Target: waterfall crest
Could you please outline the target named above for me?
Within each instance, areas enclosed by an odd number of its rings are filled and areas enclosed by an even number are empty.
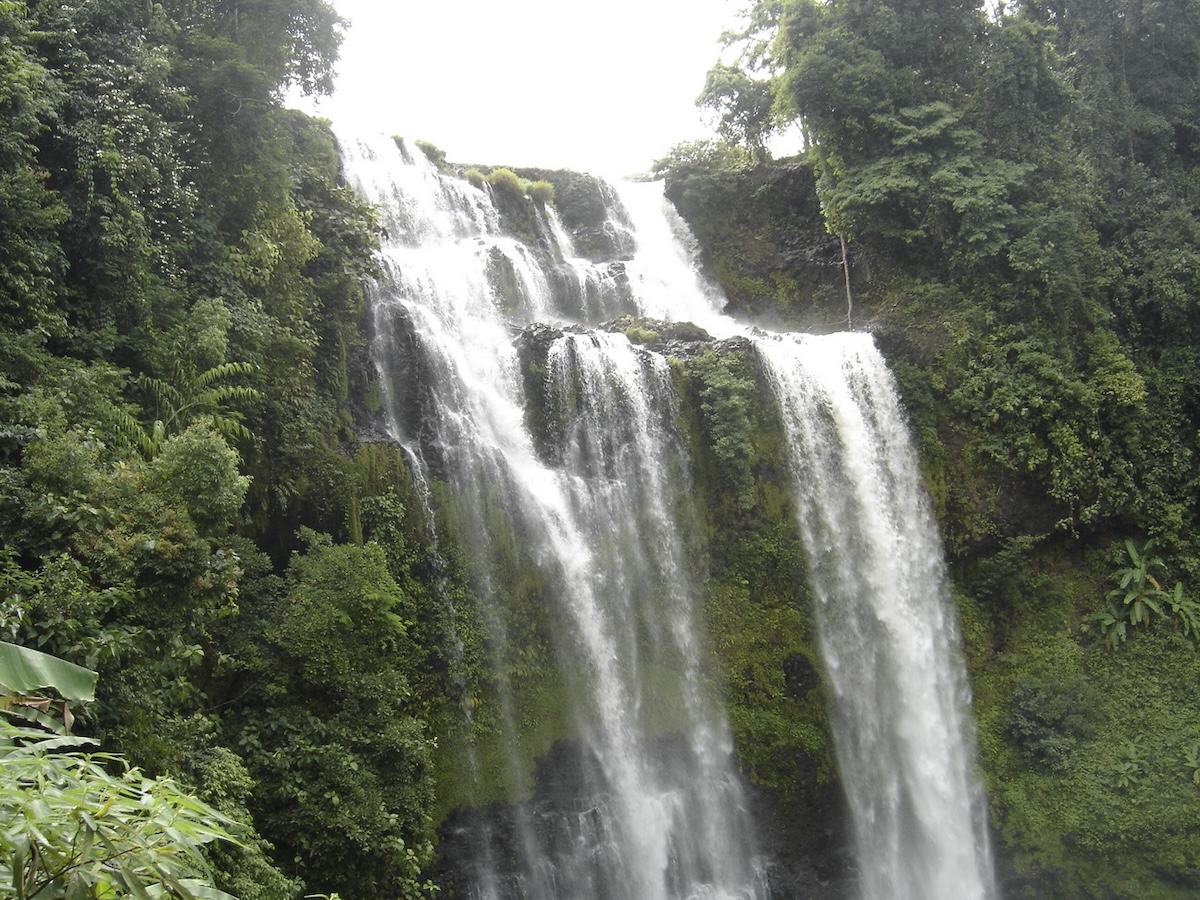
[[[699,325],[717,337],[739,335],[752,344],[790,440],[801,531],[809,551],[842,776],[854,815],[864,900],[989,900],[993,895],[980,792],[971,774],[964,685],[939,551],[894,389],[869,336],[775,336],[745,329],[720,313],[721,297],[699,279],[656,185],[627,186],[605,225],[623,256],[605,263],[577,256],[562,225],[550,210],[537,210],[536,246],[507,237],[490,191],[441,174],[422,155],[388,139],[341,139],[347,178],[384,213],[383,277],[372,291],[375,348],[392,436],[407,448],[421,476],[451,484],[476,559],[504,558],[503,532],[532,548],[571,732],[578,738],[570,805],[522,808],[507,852],[492,851],[494,836],[482,832],[468,895],[477,898],[768,899],[771,893],[734,762],[731,732],[718,702],[699,607],[701,594],[679,522],[691,501],[690,462],[677,428],[678,404],[667,359],[617,334],[585,328],[624,312]],[[509,623],[501,591],[483,571],[476,586],[494,654],[503,655]],[[521,340],[543,353],[539,419],[531,420]],[[503,727],[515,746],[521,725],[515,686],[497,679]],[[528,795],[530,776],[513,756],[509,776]]]

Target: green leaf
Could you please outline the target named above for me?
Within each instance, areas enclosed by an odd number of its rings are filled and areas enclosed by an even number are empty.
[[[93,671],[39,651],[5,642],[0,642],[0,687],[12,692],[27,693],[51,687],[69,701],[90,701],[94,699],[97,673]]]
[[[142,882],[140,873],[136,872],[129,866],[122,864],[119,869],[119,874],[122,882],[127,891],[137,900],[153,900],[146,887]]]
[[[218,889],[198,879],[180,879],[180,883],[192,896],[201,900],[238,900],[234,896]]]
[[[23,900],[25,895],[24,884],[24,878],[27,861],[28,843],[20,840],[13,851],[12,862],[13,887],[18,900]]]
[[[81,873],[77,872],[71,876],[65,896],[65,900],[89,900],[90,894],[90,886]]]

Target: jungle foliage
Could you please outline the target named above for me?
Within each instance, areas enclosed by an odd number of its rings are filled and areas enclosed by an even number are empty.
[[[769,323],[833,329],[846,319],[837,240],[846,239],[857,322],[869,322],[898,376],[920,445],[924,469],[950,554],[974,686],[983,768],[991,793],[1006,896],[1178,897],[1200,890],[1195,830],[1200,804],[1193,779],[1197,722],[1185,697],[1200,684],[1194,620],[1200,581],[1196,451],[1200,424],[1195,366],[1199,259],[1200,7],[1194,2],[1021,2],[994,7],[963,0],[760,0],[734,32],[700,102],[725,115],[723,137],[751,158],[760,138],[744,129],[764,83],[773,89],[772,127],[799,122],[807,144],[802,158],[755,166],[728,151],[683,146],[656,166],[739,312]],[[779,208],[770,185],[810,199]]]
[[[95,699],[96,672],[27,647],[0,641],[0,807],[6,825],[0,836],[0,896],[7,898],[93,898],[163,894],[185,900],[233,900],[212,886],[211,868],[201,849],[217,840],[235,843],[234,822],[184,791],[168,779],[149,779],[115,754],[94,752],[93,740],[70,735],[74,719],[70,704]]]
[[[430,854],[428,733],[411,695],[412,635],[424,627],[413,609],[412,551],[391,532],[411,528],[394,494],[345,454],[353,360],[362,350],[363,282],[375,270],[376,218],[340,180],[335,142],[325,126],[281,105],[284,89],[328,90],[343,23],[326,0],[48,3],[3,1],[0,7],[0,477],[0,627],[6,640],[100,672],[95,701],[70,707],[78,740],[99,739],[105,753],[59,759],[42,740],[6,730],[3,759],[18,784],[43,784],[42,801],[21,813],[47,836],[82,815],[120,855],[111,868],[89,864],[54,881],[69,896],[144,896],[152,872],[171,895],[277,899],[339,890],[345,898],[408,895],[420,890],[416,874]],[[46,844],[38,859],[5,857],[19,896],[51,896],[39,873],[57,867]],[[165,829],[119,837],[109,827],[139,806]],[[211,873],[217,887],[190,886],[193,873]]]

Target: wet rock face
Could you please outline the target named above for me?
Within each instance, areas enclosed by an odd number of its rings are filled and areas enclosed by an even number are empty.
[[[561,464],[565,422],[556,417],[548,391],[548,356],[551,346],[567,332],[586,333],[589,329],[584,326],[560,326],[535,323],[520,330],[513,340],[522,374],[526,405],[526,420],[539,456],[550,465]],[[632,343],[667,356],[687,360],[710,349],[719,354],[747,352],[749,345],[745,338],[715,340],[704,329],[689,322],[668,322],[647,317],[623,315],[596,326],[595,330],[625,334]]]
[[[839,789],[832,784],[800,794],[759,787],[749,788],[749,802],[752,816],[757,825],[759,844],[765,860],[771,900],[858,900],[859,890],[849,830],[849,818]]]
[[[447,898],[471,898],[485,882],[501,899],[538,896],[549,888],[553,896],[594,898],[598,900],[630,900],[604,863],[606,782],[597,760],[579,740],[562,740],[536,763],[533,792],[529,800],[514,804],[498,803],[454,810],[439,830],[438,861],[427,873]],[[763,869],[772,900],[849,900],[856,896],[856,885],[840,796],[835,787],[827,787],[797,799],[782,792],[754,787],[747,782],[742,786],[757,826]],[[680,737],[656,738],[655,754],[667,782],[679,756],[691,751]],[[531,841],[549,850],[551,858],[571,860],[572,865],[535,872],[526,868],[523,845]]]
[[[666,195],[689,226],[700,247],[702,265],[721,285],[727,297],[726,313],[767,327],[786,326],[792,330],[824,330],[845,320],[842,257],[839,240],[826,232],[811,167],[805,162],[781,161],[751,169],[686,176],[667,181]],[[857,252],[850,259],[851,276],[856,288],[870,277],[869,261]]]
[[[628,218],[617,194],[609,184],[594,175],[564,170],[550,170],[530,168],[516,170],[525,179],[549,181],[555,188],[554,207],[565,229],[570,233],[576,251],[581,257],[596,262],[627,260],[632,258],[635,244]]]
[[[702,342],[711,344],[714,340],[705,329],[690,322],[666,321],[643,316],[624,315],[597,326],[599,330],[624,334],[635,344],[652,346],[660,350],[669,345],[698,343]]]
[[[795,653],[786,657],[783,662],[784,673],[788,690],[794,698],[799,698],[820,685],[822,680],[819,673],[811,661],[802,654]]]
[[[447,897],[462,898],[476,896],[480,887],[489,883],[499,897],[525,897],[539,874],[528,868],[525,846],[529,841],[563,852],[563,844],[591,825],[589,811],[595,809],[595,796],[605,782],[594,757],[577,741],[560,741],[537,763],[533,797],[516,804],[492,803],[482,807],[466,807],[453,811],[439,830],[438,861],[427,873]]]
[[[593,176],[585,175],[576,177],[569,183],[558,208],[564,224],[571,232],[578,252],[586,258],[597,260],[623,260],[632,258],[635,246],[628,218],[615,192],[606,182]]]
[[[594,229],[600,228],[608,217],[608,201],[601,180],[593,176],[582,174],[573,174],[565,181],[562,190],[556,189],[556,204],[564,224],[569,230]]]

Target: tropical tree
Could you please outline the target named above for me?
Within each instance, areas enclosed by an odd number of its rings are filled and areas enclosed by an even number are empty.
[[[756,78],[737,66],[719,63],[708,71],[703,89],[697,100],[698,105],[713,111],[717,118],[717,132],[726,140],[744,146],[756,161],[764,161],[769,157],[766,142],[776,128],[774,113],[774,83],[767,78]]]
[[[213,887],[203,848],[215,841],[234,842],[235,823],[179,788],[171,779],[149,779],[115,754],[77,752],[93,740],[68,736],[71,716],[67,702],[93,699],[96,673],[39,651],[0,642],[0,710],[34,714],[41,723],[55,724],[46,714],[52,704],[62,703],[64,723],[53,730],[19,725],[0,715],[0,818],[6,825],[0,832],[0,898],[66,900],[157,896],[188,900],[234,900],[231,896]],[[49,688],[64,698],[63,702],[29,694]]]
[[[237,410],[226,408],[229,401],[252,401],[261,395],[252,387],[228,383],[233,376],[252,374],[254,370],[250,364],[233,362],[219,364],[199,373],[189,370],[180,360],[176,360],[175,377],[169,380],[142,375],[137,380],[139,386],[149,390],[155,397],[154,422],[147,430],[132,422],[127,430],[143,454],[150,460],[160,452],[169,438],[181,432],[201,417],[214,430],[229,439],[251,439],[253,434],[242,424],[243,415]]]
[[[54,293],[65,264],[57,239],[57,230],[69,212],[45,183],[48,173],[38,160],[36,143],[53,111],[54,97],[52,77],[31,46],[30,24],[19,3],[0,2],[0,118],[6,123],[0,133],[0,267],[0,327],[16,329],[40,328],[60,332],[63,324],[60,310],[56,308]]]
[[[412,698],[409,676],[416,652],[408,632],[413,603],[390,575],[384,550],[372,541],[363,546],[333,544],[328,536],[307,532],[308,552],[295,555],[289,568],[286,595],[276,609],[270,646],[260,648],[262,670],[247,674],[259,684],[267,717],[259,709],[247,710],[238,742],[260,784],[255,817],[262,832],[295,861],[296,872],[313,890],[339,890],[352,896],[417,895],[419,870],[432,856],[427,815],[432,789],[428,773],[431,745],[423,723],[408,711]],[[346,854],[354,854],[354,872],[345,871]]]

